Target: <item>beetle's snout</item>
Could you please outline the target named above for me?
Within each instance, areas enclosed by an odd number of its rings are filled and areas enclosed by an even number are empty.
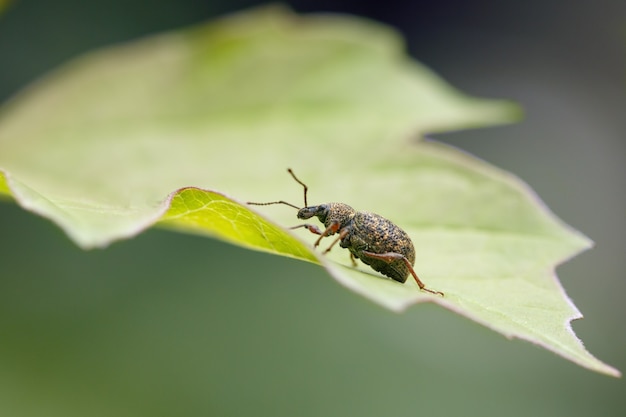
[[[315,206],[305,207],[299,210],[297,216],[300,219],[308,219],[312,217],[317,216],[320,221],[324,223],[329,209],[327,204],[320,204],[322,205]]]
[[[308,219],[316,215],[317,209],[317,207],[313,206],[315,207],[305,207],[299,210],[297,214],[298,219]]]

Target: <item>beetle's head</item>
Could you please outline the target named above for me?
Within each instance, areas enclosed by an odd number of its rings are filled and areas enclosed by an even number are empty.
[[[323,223],[325,223],[327,217],[329,212],[329,204],[321,204],[320,205],[301,208],[297,214],[298,219],[307,219],[311,218],[315,216]]]
[[[297,217],[300,219],[308,219],[315,216],[327,227],[336,222],[340,225],[341,229],[346,226],[352,221],[356,212],[353,208],[343,203],[327,203],[316,206],[304,207],[298,211]]]

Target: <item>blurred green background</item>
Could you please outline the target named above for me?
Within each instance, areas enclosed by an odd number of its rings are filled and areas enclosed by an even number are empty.
[[[209,239],[153,230],[104,250],[82,252],[55,226],[8,203],[0,203],[0,417],[79,416],[415,416],[623,416],[626,412],[626,382],[593,373],[526,342],[510,341],[468,320],[432,305],[421,305],[402,315],[391,313],[342,288],[316,266],[253,252]],[[288,1],[298,11],[338,11],[365,16],[394,25],[406,36],[410,52],[463,91],[480,96],[517,99],[526,109],[526,120],[518,125],[436,136],[524,178],[561,218],[595,240],[598,246],[557,269],[563,285],[586,318],[574,323],[574,329],[594,355],[626,372],[625,279],[626,261],[626,4],[623,0],[439,1],[390,1],[380,2],[352,1]],[[16,0],[0,18],[0,99],[4,101],[39,76],[81,52],[163,30],[179,27],[260,3],[251,1],[111,0],[107,2]]]

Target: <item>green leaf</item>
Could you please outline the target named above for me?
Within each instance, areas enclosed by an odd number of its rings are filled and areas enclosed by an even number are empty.
[[[519,109],[509,102],[469,98],[450,87],[430,71],[405,56],[401,39],[390,29],[368,21],[331,15],[300,17],[280,8],[264,8],[182,31],[168,33],[86,55],[70,63],[19,95],[0,110],[0,194],[10,193],[20,205],[53,220],[82,248],[104,246],[117,239],[133,236],[155,223],[186,232],[204,233],[238,245],[322,264],[341,284],[396,312],[416,302],[431,301],[462,314],[510,337],[518,337],[537,343],[583,366],[612,375],[619,373],[590,355],[571,331],[570,320],[581,317],[553,275],[556,264],[591,246],[589,240],[558,221],[518,179],[445,145],[417,140],[422,133],[509,122],[518,117]],[[298,225],[294,209],[286,206],[248,207],[241,202],[286,200],[301,206],[303,189],[284,172],[289,165],[309,185],[311,203],[339,201],[386,216],[406,230],[416,246],[416,270],[429,287],[446,292],[443,298],[420,292],[412,280],[403,285],[387,279],[362,265],[352,269],[347,252],[337,247],[324,257],[309,244],[316,238],[304,229],[290,231],[284,227]]]
[[[252,212],[244,206],[221,194],[216,192],[189,187],[179,190],[172,194],[169,204],[169,209],[160,222],[162,226],[188,231],[192,233],[205,233],[229,242],[253,249],[292,257],[313,262],[318,262],[316,257],[308,246],[279,226]]]
[[[7,198],[11,196],[11,193],[5,177],[1,171],[0,174],[0,198]]]

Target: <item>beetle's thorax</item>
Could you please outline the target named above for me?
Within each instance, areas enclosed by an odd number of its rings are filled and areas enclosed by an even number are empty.
[[[336,222],[340,224],[340,229],[350,224],[356,213],[354,209],[348,205],[343,203],[327,203],[316,206],[305,207],[299,210],[297,217],[300,219],[307,219],[315,216],[327,227]]]
[[[328,208],[326,215],[322,217],[318,216],[318,219],[327,227],[336,222],[340,225],[340,229],[347,226],[351,223],[353,219],[357,212],[350,206],[346,204],[342,203],[327,203],[325,204]]]

